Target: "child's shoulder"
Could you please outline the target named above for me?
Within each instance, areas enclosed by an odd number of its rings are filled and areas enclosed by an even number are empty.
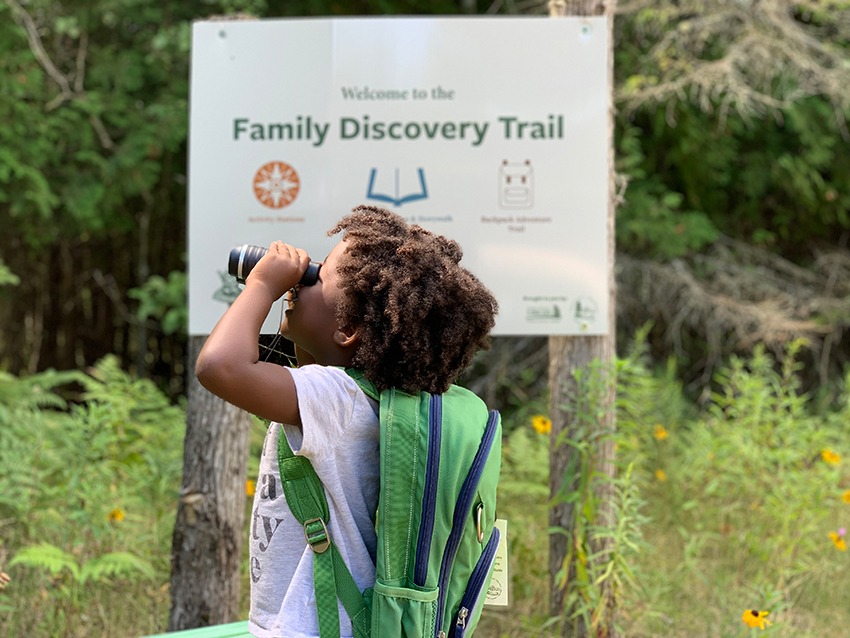
[[[317,364],[309,364],[296,368],[292,368],[291,372],[297,388],[302,387],[321,390],[323,388],[329,393],[336,391],[348,395],[360,391],[370,396],[376,393],[369,391],[374,387],[359,370],[349,369],[339,366],[333,366]]]
[[[316,363],[311,363],[293,368],[289,368],[294,378],[317,379],[346,383],[352,379],[346,372],[344,367],[337,366],[325,365]]]

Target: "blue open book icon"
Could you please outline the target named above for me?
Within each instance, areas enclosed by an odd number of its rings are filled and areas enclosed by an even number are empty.
[[[379,178],[378,168],[371,168],[367,195],[368,199],[389,203],[398,206],[411,202],[428,198],[424,169],[420,168],[416,169],[416,174],[418,178],[418,184],[411,180],[412,174],[407,174],[408,179],[403,182],[401,170],[396,167],[392,173],[383,170]]]

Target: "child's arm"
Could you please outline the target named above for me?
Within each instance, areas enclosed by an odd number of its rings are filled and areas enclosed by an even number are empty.
[[[247,277],[245,287],[216,325],[199,353],[195,372],[201,384],[212,393],[233,404],[262,418],[294,425],[301,425],[294,381],[288,369],[277,364],[259,361],[259,336],[262,325],[274,302],[297,283],[309,264],[309,257],[305,251],[276,241]]]

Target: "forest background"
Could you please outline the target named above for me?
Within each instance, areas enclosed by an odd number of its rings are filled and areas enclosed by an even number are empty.
[[[767,634],[799,636],[841,635],[850,621],[841,585],[849,575],[843,527],[850,521],[850,473],[842,463],[850,405],[850,129],[850,1],[637,0],[619,3],[614,29],[617,181],[618,505],[621,517],[609,570],[595,576],[616,579],[620,627],[627,636],[735,636],[751,630],[741,621],[746,609],[771,610]],[[541,2],[364,2],[237,0],[179,2],[3,0],[0,4],[0,476],[0,565],[14,580],[0,595],[0,634],[14,635],[138,635],[162,631],[167,617],[170,543],[180,479],[187,375],[186,298],[186,154],[191,21],[217,15],[288,16],[547,13]],[[484,635],[533,635],[553,627],[545,602],[548,576],[538,548],[546,545],[546,340],[500,337],[464,379],[505,417],[504,507],[519,531],[512,535],[514,604],[510,613],[485,616]],[[574,591],[591,618],[595,605],[590,587]]]

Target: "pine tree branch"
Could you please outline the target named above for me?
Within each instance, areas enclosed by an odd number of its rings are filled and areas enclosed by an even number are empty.
[[[627,80],[617,96],[625,110],[633,110],[644,105],[691,100],[706,111],[720,109],[722,116],[733,109],[745,117],[771,112],[780,117],[779,111],[796,101],[809,96],[822,95],[833,104],[840,127],[845,131],[844,110],[850,106],[850,94],[846,89],[850,81],[850,54],[844,44],[850,36],[850,20],[844,11],[831,11],[822,3],[779,0],[751,0],[747,2],[728,2],[720,0],[683,0],[673,5],[665,0],[626,0],[619,4],[618,14],[636,16],[630,24],[637,34],[656,41],[649,49],[641,73]]]

